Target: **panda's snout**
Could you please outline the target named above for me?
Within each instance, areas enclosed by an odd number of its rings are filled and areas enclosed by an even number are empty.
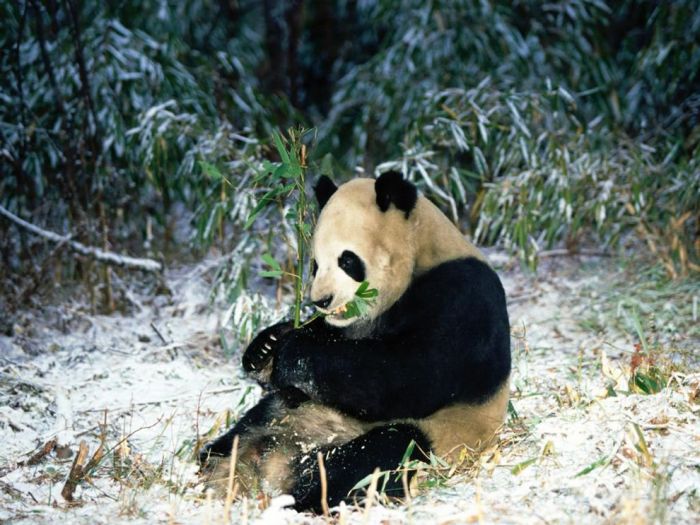
[[[333,295],[328,295],[316,301],[313,301],[313,304],[317,307],[323,309],[327,308],[331,303],[333,299]]]

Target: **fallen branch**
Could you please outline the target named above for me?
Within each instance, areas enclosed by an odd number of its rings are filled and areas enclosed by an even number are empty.
[[[56,448],[57,444],[57,439],[54,437],[48,441],[34,454],[28,459],[24,462],[20,462],[21,466],[25,465],[32,466],[37,464],[41,461]]]
[[[95,247],[87,246],[77,241],[72,240],[70,235],[60,235],[54,232],[42,229],[18,217],[2,206],[0,206],[0,214],[15,224],[34,234],[56,243],[64,243],[75,252],[89,257],[102,263],[114,266],[131,268],[149,272],[163,272],[163,266],[160,262],[150,259],[140,258],[136,258],[107,251]]]

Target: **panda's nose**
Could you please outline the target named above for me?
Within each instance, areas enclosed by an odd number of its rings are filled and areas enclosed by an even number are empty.
[[[332,301],[333,297],[332,295],[328,295],[328,296],[322,298],[318,300],[313,302],[316,307],[323,309],[330,305]]]

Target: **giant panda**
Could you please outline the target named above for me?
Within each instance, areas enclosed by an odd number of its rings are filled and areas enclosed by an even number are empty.
[[[445,215],[397,172],[388,172],[376,179],[358,178],[337,187],[328,177],[321,177],[314,189],[321,210],[312,239],[314,272],[309,298],[324,316],[296,330],[287,321],[265,329],[251,342],[243,356],[243,368],[270,391],[223,436],[203,448],[199,458],[209,482],[216,486],[228,478],[229,457],[236,434],[239,438],[236,473],[240,486],[249,492],[261,489],[294,495],[296,510],[321,511],[321,484],[317,454],[322,452],[327,478],[327,502],[331,506],[353,498],[352,488],[376,468],[385,471],[397,469],[412,443],[410,459],[425,459],[430,453],[449,457],[466,447],[477,449],[490,441],[504,420],[508,402],[511,361],[509,324],[504,290],[499,279],[478,249],[465,239]],[[363,280],[379,291],[375,302],[363,317],[347,318],[341,313]],[[404,483],[390,475],[384,488],[388,495],[403,496]]]

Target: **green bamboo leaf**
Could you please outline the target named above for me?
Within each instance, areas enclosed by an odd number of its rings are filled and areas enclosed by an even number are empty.
[[[346,309],[344,313],[343,314],[344,319],[348,319],[359,316],[359,310],[356,304],[353,300],[345,304]]]
[[[367,281],[363,281],[358,288],[355,293],[355,295],[361,295],[369,286],[369,282]]]
[[[272,173],[272,179],[281,179],[289,177],[289,165],[283,163],[278,165]]]
[[[220,181],[223,177],[223,176],[219,169],[213,164],[209,163],[205,161],[199,161],[198,163],[204,175],[211,179],[216,181]]]
[[[509,400],[507,409],[510,416],[515,419],[519,419],[519,416],[512,401],[513,400]]]
[[[577,473],[574,477],[579,477],[585,475],[589,473],[597,468],[607,464],[608,460],[607,456],[603,456],[586,467]]]
[[[537,460],[536,456],[535,458],[531,458],[515,465],[511,470],[512,475],[517,475],[527,468],[528,467],[537,461]]]
[[[371,482],[374,475],[373,473],[372,473],[363,478],[353,486],[350,492],[364,488],[369,486]]]
[[[290,158],[288,153],[283,143],[281,136],[277,131],[273,131],[273,140],[275,144],[276,148],[281,159],[284,164],[290,164]]]
[[[407,463],[412,455],[416,445],[416,442],[413,440],[411,440],[404,454],[400,463],[401,466],[406,466]]]
[[[269,174],[274,172],[280,164],[278,163],[274,163],[266,159],[264,159],[261,164],[265,174]]]
[[[360,294],[358,294],[359,296],[365,299],[370,299],[374,298],[378,296],[378,290],[376,289],[370,289],[365,291]]]
[[[261,257],[263,261],[276,271],[280,271],[282,270],[281,266],[274,258],[270,253],[266,253],[261,256]]]
[[[252,225],[259,214],[269,203],[274,201],[275,198],[281,194],[288,192],[294,189],[293,183],[285,186],[274,188],[265,193],[258,203],[250,213],[243,229],[248,229]]]

